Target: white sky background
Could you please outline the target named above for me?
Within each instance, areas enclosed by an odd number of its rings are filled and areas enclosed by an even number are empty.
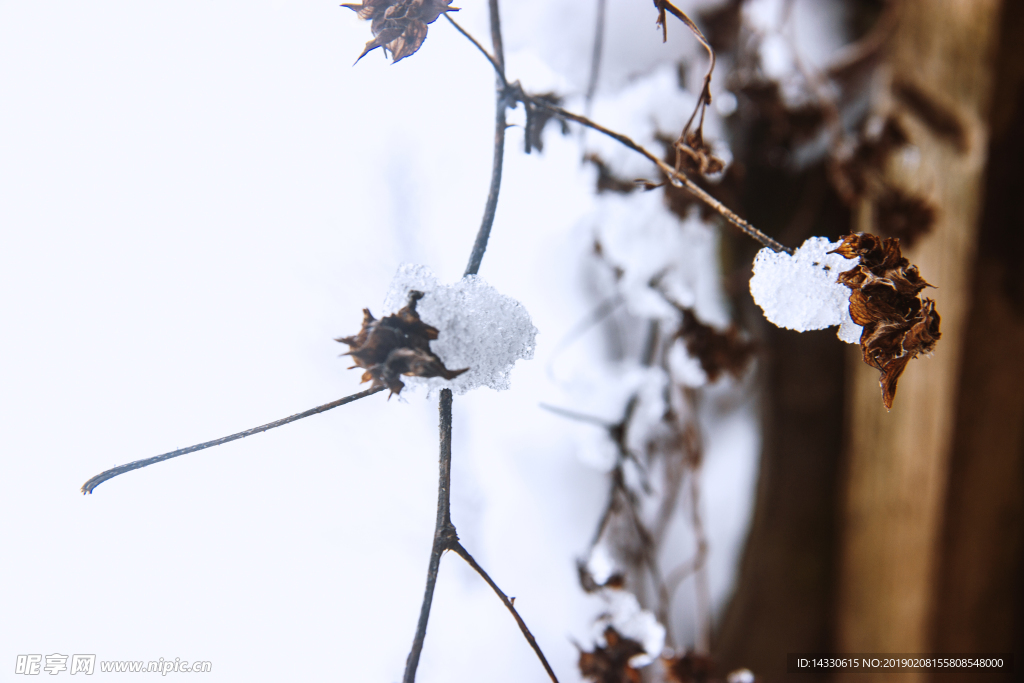
[[[0,473],[1,477],[0,671],[14,666],[16,654],[90,653],[102,660],[211,660],[210,681],[318,680],[393,681],[400,679],[422,597],[436,506],[437,408],[420,394],[388,402],[382,394],[284,428],[118,477],[83,499],[77,488],[106,468],[259,425],[357,391],[359,379],[332,338],[357,332],[364,305],[375,313],[400,262],[423,262],[447,283],[462,275],[490,181],[494,97],[491,67],[443,19],[432,25],[422,51],[393,67],[377,51],[352,68],[370,29],[337,3],[262,0],[201,2],[3,0],[0,4]],[[551,350],[594,303],[580,284],[580,263],[591,244],[593,170],[580,165],[578,139],[557,136],[551,127],[543,155],[523,156],[520,129],[510,129],[502,195],[481,277],[525,305],[539,331],[536,360],[518,364],[508,393],[481,389],[454,401],[453,517],[464,543],[516,603],[563,681],[577,680],[572,636],[584,643],[601,604],[578,590],[574,564],[591,534],[607,493],[604,476],[575,457],[584,428],[538,409],[538,402],[568,402],[544,371]],[[543,671],[502,605],[457,556],[443,563],[418,680],[543,680]],[[594,18],[575,1],[523,0],[504,4],[509,75],[535,90],[583,91]],[[727,551],[712,558],[715,595],[724,597],[749,510],[758,437],[748,410],[710,439],[707,470],[726,484],[707,492],[708,523]],[[664,60],[701,53],[686,31],[674,24],[663,47],[648,2],[612,1],[604,86],[615,88]],[[455,17],[488,45],[486,2],[472,0]],[[574,349],[574,363],[600,356],[601,344],[583,339]]]

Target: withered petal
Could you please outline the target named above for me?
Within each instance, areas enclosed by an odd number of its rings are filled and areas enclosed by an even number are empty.
[[[427,24],[435,22],[442,13],[458,10],[450,6],[451,0],[369,0],[361,4],[348,4],[342,5],[355,11],[362,20],[370,19],[374,40],[368,42],[356,62],[375,48],[384,46],[391,54],[394,63],[415,53],[421,46],[427,34]]]
[[[421,46],[424,41],[427,34],[427,25],[421,21],[413,19],[409,20],[403,33],[388,44],[388,48],[392,53],[394,63],[415,53]]]
[[[897,383],[911,357],[909,354],[892,359],[883,365],[882,374],[879,381],[882,393],[883,403],[887,411],[891,409],[897,389]]]
[[[628,664],[631,658],[646,651],[639,642],[622,636],[612,627],[608,626],[604,631],[605,647],[595,645],[593,652],[581,651],[578,663],[581,675],[596,683],[640,683],[640,672]]]
[[[373,5],[369,3],[363,4],[351,4],[347,3],[340,6],[351,9],[356,12],[358,17],[363,20],[366,20],[373,16],[375,10]]]

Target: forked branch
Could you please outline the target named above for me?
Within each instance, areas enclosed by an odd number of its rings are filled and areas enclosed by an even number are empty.
[[[442,389],[439,400],[439,428],[440,440],[438,505],[434,539],[428,566],[426,586],[419,619],[403,678],[403,683],[414,683],[417,669],[426,634],[441,557],[446,550],[453,550],[476,570],[499,596],[510,611],[553,682],[559,683],[535,639],[507,597],[458,541],[457,531],[451,520],[450,505],[451,442],[452,432],[452,392],[448,389]],[[495,52],[494,58],[467,32],[446,14],[448,21],[486,56],[496,72],[497,86],[494,149],[490,186],[480,227],[477,234],[464,275],[474,275],[478,272],[486,250],[494,220],[501,183],[505,140],[508,83],[504,75],[504,60],[498,0],[489,0],[491,33]]]
[[[485,581],[495,592],[513,616],[525,638],[540,660],[553,683],[558,683],[558,680],[550,665],[546,659],[536,640],[515,608],[513,602],[514,598],[510,599],[496,584],[487,573],[456,539],[451,548],[454,552],[464,559]]]

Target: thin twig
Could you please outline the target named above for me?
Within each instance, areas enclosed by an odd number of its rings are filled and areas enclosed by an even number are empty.
[[[491,587],[514,617],[521,631],[531,647],[535,652],[553,683],[558,683],[558,680],[550,665],[546,659],[536,640],[515,608],[513,602],[507,596],[495,583],[487,573],[475,560],[457,540],[450,546],[452,550],[466,561],[485,581]]]
[[[690,474],[691,522],[697,542],[701,561],[695,566],[696,615],[698,623],[698,630],[697,649],[706,653],[710,651],[711,620],[710,592],[709,581],[707,571],[706,556],[708,544],[700,510],[700,493],[699,468],[695,467]]]
[[[666,583],[669,589],[670,593],[674,593],[682,582],[692,574],[704,566],[707,552],[707,543],[706,542],[698,542],[696,551],[693,557],[689,560],[677,566],[669,572],[666,578]]]
[[[562,339],[551,352],[546,368],[548,375],[553,378],[553,368],[554,362],[563,352],[592,327],[602,321],[622,304],[624,300],[622,294],[617,292],[614,296],[602,302],[591,312],[574,326]]]
[[[540,403],[539,407],[566,418],[599,426],[609,430],[617,426],[615,423],[611,423],[598,417],[581,413],[545,403]]]
[[[688,146],[686,139],[691,126],[699,111],[700,117],[698,127],[698,140],[703,143],[703,133],[704,111],[711,102],[710,84],[716,63],[716,57],[713,49],[709,42],[693,21],[681,10],[677,8],[667,0],[655,0],[655,4],[659,12],[658,24],[663,28],[663,42],[667,40],[667,24],[665,14],[666,10],[684,23],[707,51],[709,55],[709,67],[704,77],[701,90],[696,107],[690,118],[685,126],[677,144]]]
[[[585,97],[584,112],[589,115],[597,87],[603,49],[607,0],[597,0],[597,13],[590,73]]]
[[[474,275],[478,273],[487,245],[494,220],[501,183],[505,140],[506,123],[507,92],[508,84],[504,74],[504,57],[498,0],[489,0],[491,33],[494,50],[494,57],[489,59],[496,72],[498,84],[496,102],[494,149],[490,187],[481,224],[464,275]],[[486,51],[474,40],[472,41],[486,56]],[[460,32],[469,37],[469,34],[456,25]]]
[[[839,49],[834,56],[832,60],[825,68],[827,74],[831,79],[839,77],[879,54],[888,41],[897,23],[899,8],[901,4],[895,0],[886,0],[883,7],[882,11],[869,31],[858,40]]]
[[[784,246],[749,223],[709,194],[683,173],[674,169],[654,154],[625,135],[611,130],[585,117],[568,111],[558,106],[537,98],[530,98],[532,104],[550,111],[560,117],[580,124],[602,133],[645,157],[654,163],[673,185],[685,188],[739,229],[745,234],[777,252],[793,254],[794,250]]]
[[[449,13],[445,13],[443,16],[465,37],[476,47],[491,64],[503,88],[508,86],[503,69],[485,48],[469,33],[459,25],[456,21],[452,19]]]
[[[442,389],[439,401],[439,427],[440,436],[438,502],[434,539],[428,566],[427,578],[425,592],[414,640],[408,657],[402,683],[413,683],[414,681],[426,633],[440,561],[443,552],[453,547],[458,541],[458,537],[450,517],[451,430],[452,416],[452,394],[450,389]]]
[[[439,405],[440,470],[437,513],[434,540],[428,566],[426,586],[419,619],[403,678],[403,683],[414,683],[425,636],[441,557],[444,551],[458,547],[458,536],[450,516],[450,486],[452,419],[452,393],[448,388],[440,392]],[[479,270],[487,245],[495,214],[501,182],[506,124],[505,118],[507,83],[504,76],[504,59],[498,0],[489,0],[491,32],[495,55],[493,59],[476,40],[448,16],[449,21],[485,55],[496,72],[498,84],[496,102],[495,137],[491,182],[483,216],[466,270],[464,275],[475,275]],[[532,645],[539,651],[529,632],[525,631]]]
[[[756,228],[709,194],[684,174],[668,165],[657,156],[627,136],[604,127],[588,118],[571,112],[541,98],[531,97],[516,83],[508,84],[504,74],[503,60],[492,59],[474,38],[460,27],[460,31],[487,56],[498,75],[498,80],[505,85],[506,92],[498,96],[500,101],[506,102],[513,97],[529,106],[546,109],[562,119],[575,122],[597,131],[615,140],[652,161],[674,186],[685,188],[745,234],[777,252],[794,253],[793,249],[786,247]],[[491,225],[485,222],[482,226],[473,252],[475,257],[478,245],[482,244],[481,257]],[[492,186],[493,204],[497,203],[497,194],[495,190],[495,176],[492,175]],[[500,163],[496,154],[495,163],[497,179],[500,185]],[[499,106],[499,120],[504,123],[504,108]],[[500,133],[496,133],[496,147],[499,134],[503,145],[504,133],[503,124]],[[488,196],[488,205],[490,209],[492,197]],[[470,266],[475,262],[471,257]]]
[[[216,446],[279,427],[304,418],[330,410],[382,391],[386,386],[380,385],[366,390],[291,416],[283,419],[228,436],[146,459],[140,460],[113,468],[93,477],[80,487],[83,494],[91,494],[98,485],[119,475],[183,455]]]

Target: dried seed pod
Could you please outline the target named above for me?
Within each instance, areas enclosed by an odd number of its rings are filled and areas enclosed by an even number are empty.
[[[636,641],[620,635],[613,627],[609,626],[604,630],[605,647],[595,645],[593,652],[581,651],[578,664],[582,676],[596,683],[640,683],[641,679],[640,672],[629,664],[630,659],[645,652],[643,645]]]
[[[859,265],[839,275],[838,281],[850,288],[850,314],[854,322],[863,327],[861,342],[864,362],[881,371],[880,383],[883,401],[887,410],[891,408],[895,396],[898,380],[909,361],[919,355],[931,352],[940,337],[940,319],[933,300],[919,296],[922,290],[930,286],[920,275],[917,268],[901,255],[899,238],[882,238],[866,232],[844,237],[841,245],[833,251],[847,258],[859,258]]]
[[[694,652],[688,651],[682,655],[661,660],[665,670],[667,680],[673,683],[710,683],[721,680],[713,675],[715,671],[715,664],[711,657]]]
[[[415,53],[421,46],[427,34],[427,25],[434,22],[442,13],[458,10],[450,7],[451,0],[367,0],[361,4],[345,4],[341,5],[356,12],[360,19],[371,20],[371,32],[375,38],[367,43],[357,62],[364,56],[378,47],[382,47],[391,54],[394,63]]]
[[[438,330],[422,321],[416,310],[416,302],[424,296],[420,291],[410,291],[407,305],[395,314],[376,321],[368,309],[363,309],[364,318],[361,330],[357,335],[335,339],[350,346],[350,351],[342,355],[351,355],[356,364],[352,368],[361,367],[366,370],[362,377],[362,382],[372,381],[375,386],[386,385],[394,395],[400,393],[404,385],[399,376],[440,377],[451,380],[465,372],[468,368],[453,371],[446,368],[441,360],[430,349],[429,342],[438,338]]]

